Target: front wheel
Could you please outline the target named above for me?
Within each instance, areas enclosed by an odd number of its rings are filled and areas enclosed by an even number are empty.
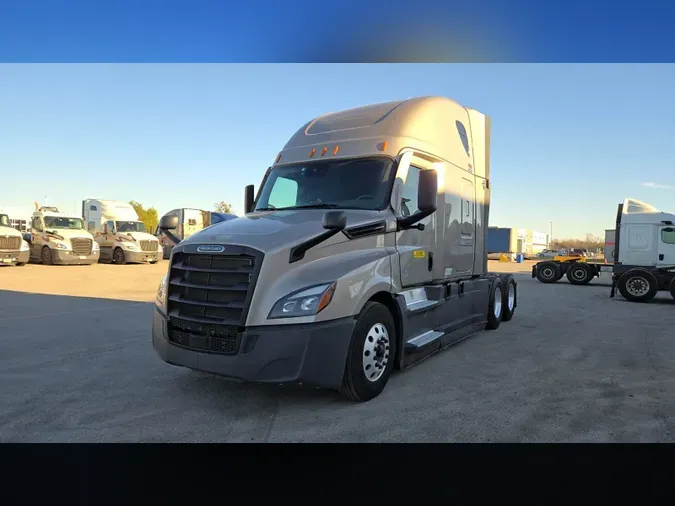
[[[22,267],[23,266],[27,264],[24,262],[17,262],[15,265],[18,267]]]
[[[647,302],[651,300],[656,296],[659,287],[657,278],[649,271],[642,269],[633,269],[624,273],[618,280],[617,285],[619,291],[624,298],[632,302]]]
[[[396,353],[396,336],[394,320],[388,308],[381,303],[373,302],[368,302],[364,307],[359,316],[353,332],[340,393],[352,400],[360,402],[366,402],[376,397],[384,390],[394,365]]]
[[[126,258],[124,252],[121,248],[120,249],[119,247],[114,250],[113,255],[113,262],[119,265],[122,265],[126,264]]]
[[[44,246],[41,251],[41,260],[44,266],[45,265],[52,265],[53,263],[52,254],[50,249],[46,246]]]

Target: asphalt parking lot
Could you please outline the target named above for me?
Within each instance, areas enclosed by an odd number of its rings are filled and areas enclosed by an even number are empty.
[[[154,353],[150,341],[151,311],[157,283],[168,265],[165,260],[156,265],[105,265],[64,267],[33,265],[0,268],[0,442],[559,442],[665,442],[674,440],[675,388],[675,302],[665,292],[649,304],[628,303],[619,297],[609,300],[609,287],[596,280],[589,286],[543,285],[527,275],[531,264],[490,264],[493,271],[513,271],[519,283],[519,306],[513,320],[494,331],[480,333],[402,373],[395,373],[383,395],[366,404],[354,404],[331,392],[282,387],[263,387],[232,383],[165,364]]]

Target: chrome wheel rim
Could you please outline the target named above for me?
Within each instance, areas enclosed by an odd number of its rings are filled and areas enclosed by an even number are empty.
[[[493,311],[495,319],[500,319],[502,310],[502,298],[501,287],[497,287],[494,293],[494,306]]]
[[[364,345],[362,356],[362,365],[364,374],[367,380],[374,383],[382,377],[389,361],[390,339],[387,329],[382,323],[376,323],[370,329],[367,334]]]
[[[626,284],[626,289],[629,294],[635,297],[640,297],[645,295],[648,293],[650,286],[649,282],[643,277],[637,276],[629,279]]]
[[[508,293],[508,301],[507,299],[508,307],[509,311],[513,311],[513,310],[515,306],[515,285],[511,283],[509,284]]]

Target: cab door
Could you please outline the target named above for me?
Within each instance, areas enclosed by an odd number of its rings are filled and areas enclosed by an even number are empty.
[[[403,288],[426,284],[432,280],[433,270],[433,260],[435,241],[435,212],[417,223],[424,225],[424,230],[413,228],[396,232],[396,246],[399,257],[401,284]],[[401,189],[394,209],[397,217],[405,217],[417,213],[419,175],[423,170],[434,170],[421,168],[423,164],[416,160],[412,152],[407,152],[402,156],[397,173],[396,178],[400,180]]]
[[[671,226],[661,226],[659,229],[657,255],[657,266],[661,266],[663,267],[675,265],[675,227]]]

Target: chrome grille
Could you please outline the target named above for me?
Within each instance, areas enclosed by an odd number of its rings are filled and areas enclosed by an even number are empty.
[[[79,255],[87,256],[91,254],[92,250],[92,240],[84,238],[75,238],[70,240],[72,248],[74,254]]]
[[[141,240],[140,242],[141,250],[145,252],[157,252],[159,247],[158,245],[158,241],[154,240]]]
[[[170,317],[169,340],[179,345],[213,353],[236,354],[239,348],[240,331],[245,322],[246,308],[254,288],[253,281],[257,266],[256,259],[253,255],[211,255],[180,252],[174,254],[170,271],[168,293],[168,313]]]
[[[6,237],[2,236],[4,237],[0,237],[0,249],[9,250],[15,250],[20,249],[21,245],[21,237]]]

